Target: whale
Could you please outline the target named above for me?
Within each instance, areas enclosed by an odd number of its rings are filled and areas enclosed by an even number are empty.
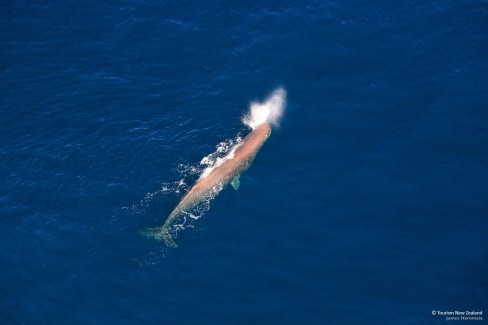
[[[239,176],[250,167],[256,155],[271,134],[271,126],[268,121],[264,121],[249,132],[228,156],[226,156],[222,163],[214,168],[207,175],[203,174],[183,197],[168,217],[163,226],[141,230],[140,233],[144,236],[155,239],[164,243],[169,247],[173,248],[177,247],[171,231],[173,225],[186,213],[190,211],[199,204],[215,196],[230,183],[236,190],[239,185]]]

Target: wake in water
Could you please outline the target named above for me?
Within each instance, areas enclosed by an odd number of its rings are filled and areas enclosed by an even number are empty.
[[[144,198],[137,204],[132,205],[132,211],[139,214],[147,213],[151,205],[156,202],[160,202],[169,196],[180,195],[189,191],[190,189],[189,183],[193,183],[196,176],[199,179],[206,177],[213,169],[219,166],[226,160],[230,158],[238,145],[242,142],[242,138],[238,136],[234,139],[229,139],[218,144],[215,151],[206,156],[196,165],[185,164],[181,163],[176,167],[175,171],[178,175],[179,180],[172,182],[166,182],[162,183],[160,189],[146,194]],[[189,211],[185,211],[183,216],[179,222],[174,224],[173,230],[176,234],[180,231],[189,228],[194,228],[193,222],[201,218],[210,208],[211,201],[216,195],[209,197]]]
[[[234,139],[230,139],[220,143],[214,152],[203,158],[197,166],[186,166],[178,171],[183,172],[182,178],[178,183],[164,184],[160,191],[148,194],[141,203],[147,206],[152,199],[162,193],[173,192],[178,193],[182,187],[186,188],[188,176],[193,176],[199,172],[199,177],[195,185],[189,189],[178,205],[169,216],[163,227],[150,228],[140,231],[142,235],[164,241],[169,247],[176,247],[174,240],[179,231],[189,227],[193,228],[192,221],[201,218],[205,212],[210,209],[210,203],[221,190],[232,181],[233,186],[237,189],[239,180],[239,175],[249,167],[255,155],[269,136],[271,132],[270,124],[277,126],[283,113],[286,101],[286,93],[284,89],[278,88],[263,102],[251,102],[249,113],[243,118],[243,123],[253,129],[243,140],[239,135]]]

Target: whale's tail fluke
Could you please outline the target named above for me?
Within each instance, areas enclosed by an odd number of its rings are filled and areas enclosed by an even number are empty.
[[[159,241],[163,241],[166,245],[170,247],[175,248],[177,247],[177,245],[173,239],[173,238],[168,227],[162,226],[163,227],[147,228],[143,229],[138,232],[142,235],[146,237],[155,239]]]

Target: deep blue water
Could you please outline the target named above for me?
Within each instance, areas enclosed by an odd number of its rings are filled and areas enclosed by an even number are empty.
[[[159,1],[3,1],[0,7],[0,180],[0,318],[2,324],[389,324],[445,323],[445,316],[432,316],[431,311],[483,310],[485,321],[488,310],[488,6],[487,1],[334,1],[197,2]],[[178,248],[171,250],[136,233],[141,228],[161,225],[183,193],[162,193],[162,185],[182,180],[182,165],[195,166],[221,142],[246,132],[241,120],[251,100],[260,100],[279,85],[288,91],[288,107],[281,122],[241,180],[240,190],[226,189],[213,202],[206,214],[177,236]]]

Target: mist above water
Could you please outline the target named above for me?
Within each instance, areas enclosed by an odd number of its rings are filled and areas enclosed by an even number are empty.
[[[271,93],[263,102],[251,102],[250,107],[250,113],[243,118],[243,123],[253,129],[264,122],[268,122],[275,126],[279,126],[279,122],[284,111],[286,104],[286,91],[282,88],[278,88]]]

